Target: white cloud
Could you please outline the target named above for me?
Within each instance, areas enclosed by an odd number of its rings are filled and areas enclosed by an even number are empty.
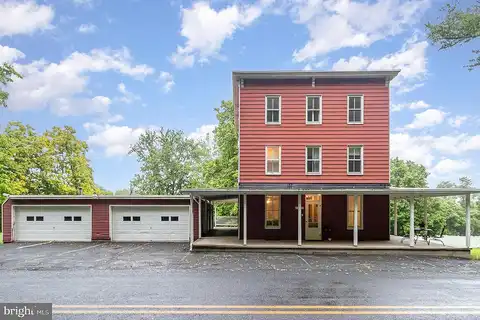
[[[417,100],[419,101],[414,101],[409,103],[393,104],[392,107],[392,112],[395,112],[400,111],[404,109],[409,109],[413,110],[418,109],[424,109],[430,107],[430,105],[422,100]]]
[[[88,73],[114,71],[140,80],[153,73],[154,69],[145,64],[135,65],[128,49],[124,48],[120,50],[102,49],[95,49],[88,53],[75,52],[58,63],[50,63],[44,60],[39,60],[26,64],[14,64],[15,68],[23,75],[23,79],[18,79],[7,88],[10,94],[9,101],[9,109],[14,111],[21,110],[51,108],[53,112],[59,112],[63,114],[78,114],[85,113],[74,108],[84,109],[81,102],[88,103],[89,99],[95,102],[91,108],[84,108],[91,111],[97,110],[108,110],[108,106],[100,105],[98,101],[78,96],[85,93],[89,79]]]
[[[80,33],[88,34],[91,33],[95,33],[97,30],[98,29],[96,25],[92,24],[83,24],[79,26],[77,30]]]
[[[262,14],[263,10],[274,1],[260,1],[255,5],[239,5],[235,4],[219,10],[218,11],[211,7],[209,3],[204,1],[195,2],[191,8],[182,8],[182,14],[181,35],[187,39],[183,46],[177,46],[177,50],[170,57],[170,61],[179,68],[186,67],[192,67],[196,61],[203,63],[208,62],[210,58],[221,58],[220,50],[225,40],[231,38],[236,31],[251,24]]]
[[[309,71],[315,69],[320,69],[325,67],[328,63],[328,58],[322,60],[321,61],[308,63],[305,65],[304,70]]]
[[[72,0],[75,5],[77,6],[81,6],[89,8],[92,8],[94,5],[94,0]]]
[[[400,33],[408,26],[416,22],[430,4],[430,0],[409,0],[405,1],[395,0],[386,0],[371,2],[362,2],[343,0],[295,0],[290,10],[296,23],[307,25],[310,38],[303,48],[294,51],[293,58],[295,62],[302,62],[344,47],[367,47],[377,41]]]
[[[119,122],[124,120],[124,117],[122,115],[118,114],[110,116],[107,120],[108,123],[114,123]]]
[[[392,158],[397,157],[406,160],[410,160],[423,165],[427,167],[430,167],[435,157],[434,158],[432,147],[432,137],[412,136],[406,133],[392,133],[390,136],[390,150]]]
[[[442,136],[437,138],[432,141],[432,147],[441,152],[447,154],[453,154],[458,155],[466,152],[473,151],[480,151],[480,135],[470,136],[466,134],[458,134],[460,135]]]
[[[54,17],[54,10],[52,6],[44,5],[39,5],[34,1],[22,1],[9,0],[0,2],[0,36],[11,36],[19,34],[31,34],[39,30],[44,30],[52,28],[51,23]]]
[[[447,114],[447,113],[437,109],[429,109],[425,111],[416,114],[414,119],[412,123],[406,125],[405,128],[408,129],[419,129],[436,125],[441,124],[444,120]]]
[[[7,63],[11,63],[15,61],[20,59],[25,58],[25,54],[19,50],[18,49],[0,45],[0,64]]]
[[[135,101],[139,101],[140,99],[140,97],[131,92],[127,90],[125,84],[123,83],[119,83],[117,87],[117,89],[121,94],[122,92],[122,97],[119,98],[120,101],[128,104],[132,103]]]
[[[91,133],[87,140],[88,145],[92,148],[100,148],[104,149],[105,154],[107,157],[127,155],[131,145],[135,144],[142,133],[146,132],[146,128],[138,127],[140,128],[133,128],[126,126],[118,126],[107,124],[85,123],[84,128]]]
[[[430,171],[432,175],[437,176],[454,176],[466,171],[466,170],[470,168],[472,164],[469,160],[455,160],[446,158],[439,161],[436,165],[432,167]]]
[[[385,70],[402,69],[399,74],[391,83],[392,87],[396,88],[398,93],[410,92],[423,85],[423,83],[418,83],[424,80],[427,72],[427,65],[426,50],[429,44],[425,41],[418,42],[415,34],[412,38],[408,39],[405,45],[398,51],[394,53],[388,54],[378,59],[361,56],[353,56],[348,59],[341,59],[334,63],[332,67],[333,70]]]
[[[55,100],[52,104],[51,108],[54,113],[60,116],[73,116],[98,113],[101,114],[107,114],[111,103],[111,99],[107,97],[103,96],[96,96],[92,99],[86,98],[59,98]]]
[[[190,133],[188,137],[197,140],[203,140],[207,138],[211,138],[213,137],[213,133],[216,127],[217,126],[213,124],[210,124],[206,125],[202,125],[201,127],[197,128],[195,132]]]
[[[456,116],[453,118],[449,118],[448,121],[449,125],[455,128],[457,128],[461,126],[468,118],[467,116]]]
[[[175,84],[172,74],[168,72],[162,71],[159,76],[158,81],[158,82],[162,84],[162,88],[165,93],[169,93]]]

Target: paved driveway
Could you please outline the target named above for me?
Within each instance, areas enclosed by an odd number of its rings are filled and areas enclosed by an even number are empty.
[[[474,311],[480,312],[480,297],[477,292],[480,285],[480,263],[475,261],[419,257],[365,256],[343,255],[335,256],[247,253],[189,253],[187,244],[138,244],[100,243],[68,244],[54,243],[31,246],[31,244],[7,244],[0,248],[0,301],[30,301],[55,303],[59,318],[86,319],[146,319],[162,317],[166,319],[309,319],[323,318],[346,319],[372,319],[380,317],[388,319],[461,319],[475,319]],[[398,312],[408,313],[413,311],[427,313],[419,315],[406,315]],[[204,314],[195,317],[187,312]]]

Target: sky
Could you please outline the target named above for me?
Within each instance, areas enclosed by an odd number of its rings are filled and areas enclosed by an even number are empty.
[[[0,110],[0,130],[10,121],[21,121],[41,132],[55,126],[69,125],[75,128],[79,138],[87,141],[96,183],[110,190],[126,188],[139,167],[134,156],[128,155],[129,146],[147,129],[163,127],[182,130],[192,138],[199,139],[214,129],[216,122],[214,108],[232,97],[231,74],[232,70],[377,70],[402,69],[401,73],[391,84],[391,156],[418,162],[426,166],[430,173],[429,182],[432,187],[442,180],[455,180],[464,175],[471,177],[476,185],[480,186],[480,172],[475,165],[480,156],[480,70],[469,71],[464,67],[473,56],[471,51],[478,48],[479,41],[441,52],[426,39],[425,23],[438,21],[442,14],[439,9],[447,2],[440,0],[260,0],[238,1],[223,0],[201,1],[169,0],[0,0],[0,63],[11,62],[24,77],[8,86],[10,96],[8,108]],[[472,5],[476,0],[461,0],[462,8]]]

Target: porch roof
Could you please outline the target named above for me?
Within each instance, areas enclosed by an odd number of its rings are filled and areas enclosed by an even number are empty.
[[[216,200],[227,199],[242,195],[254,195],[277,194],[287,195],[308,194],[337,195],[342,195],[347,194],[354,195],[388,195],[393,199],[399,199],[412,197],[431,197],[454,196],[480,193],[480,189],[474,188],[401,188],[392,187],[388,188],[380,188],[376,189],[362,188],[320,188],[304,189],[296,188],[286,189],[270,188],[266,189],[242,188],[218,189],[184,189],[181,193],[204,197],[210,200]]]

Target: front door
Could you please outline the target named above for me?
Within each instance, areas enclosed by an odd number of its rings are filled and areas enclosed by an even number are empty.
[[[306,232],[305,235],[307,240],[322,240],[321,214],[321,195],[306,195],[306,217],[305,221],[306,225],[305,228]]]

